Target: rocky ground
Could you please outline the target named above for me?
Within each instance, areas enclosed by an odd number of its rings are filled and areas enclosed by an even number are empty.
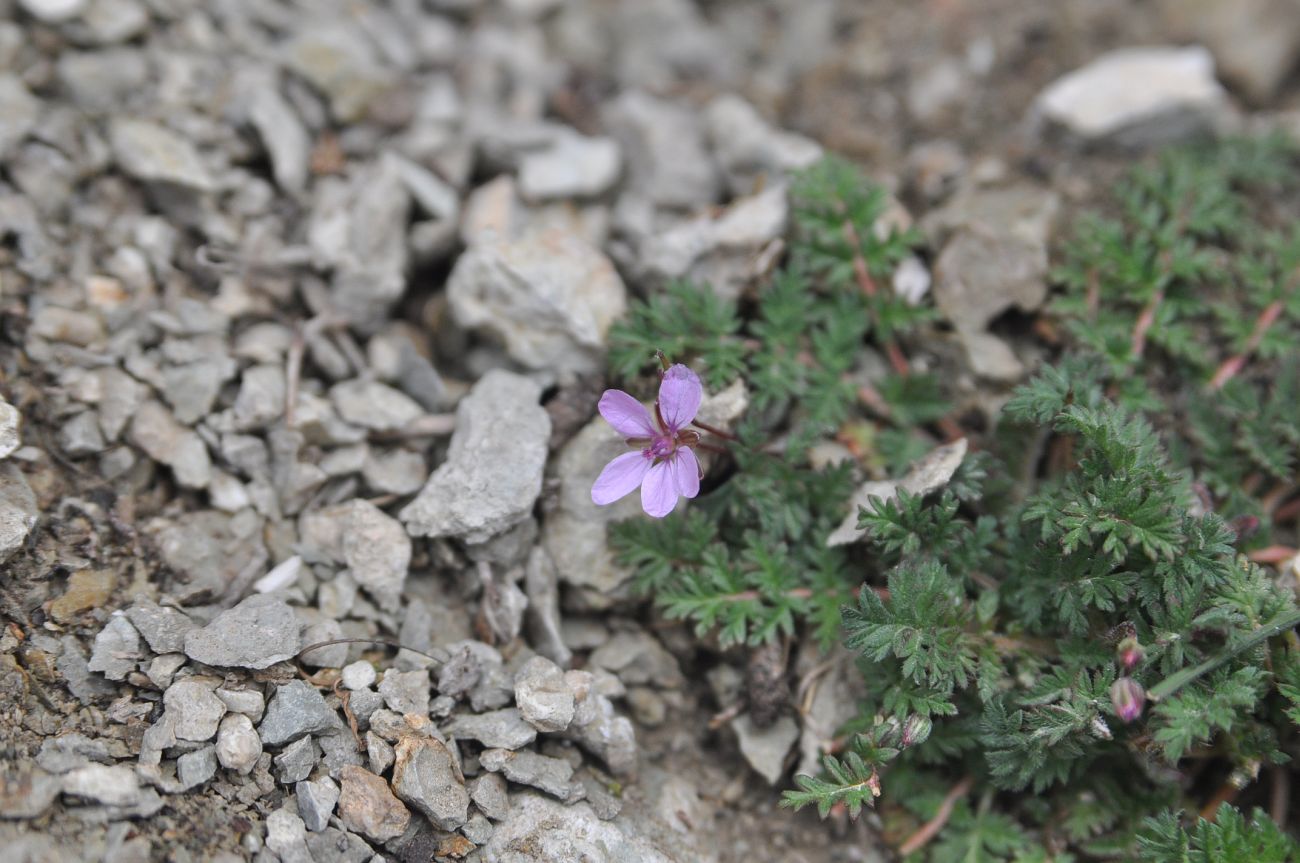
[[[1286,0],[1133,2],[741,0],[330,0],[0,0],[0,614],[1,837],[8,860],[559,861],[862,861],[887,854],[870,821],[823,823],[774,808],[795,767],[807,769],[853,708],[852,663],[793,644],[790,706],[766,726],[744,711],[747,675],[769,658],[715,650],[646,613],[605,546],[605,524],[637,512],[636,501],[595,509],[588,488],[618,441],[594,414],[608,329],[635,297],[684,275],[738,296],[778,252],[789,212],[782,177],[830,149],[857,160],[899,199],[891,218],[921,225],[929,248],[899,271],[895,289],[932,297],[946,319],[931,349],[972,404],[988,410],[1036,358],[1013,321],[1045,300],[1049,253],[1060,224],[1134,150],[1209,130],[1289,126],[1300,21]],[[707,400],[705,419],[724,426],[745,410],[740,385]]]

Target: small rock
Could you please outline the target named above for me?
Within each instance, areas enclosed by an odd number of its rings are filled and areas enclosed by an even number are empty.
[[[423,814],[440,830],[454,831],[464,825],[468,817],[469,796],[455,757],[444,743],[436,739],[406,736],[396,744],[392,786],[398,797]]]
[[[561,632],[561,619],[559,609],[559,586],[557,569],[544,546],[536,545],[530,550],[525,571],[525,591],[528,602],[528,632],[531,642],[539,653],[561,666],[569,665],[573,653],[564,642]]]
[[[20,430],[22,419],[21,413],[0,395],[0,459],[6,458],[14,452],[21,444]]]
[[[117,116],[110,122],[109,138],[117,163],[124,173],[146,182],[161,181],[200,191],[213,191],[215,185],[197,150],[188,141],[166,128],[151,122]]]
[[[354,691],[366,689],[373,685],[377,676],[376,671],[373,664],[367,661],[360,660],[344,666],[341,672],[342,683],[345,688]]]
[[[173,717],[175,734],[178,739],[202,742],[212,739],[217,733],[219,723],[226,711],[226,705],[213,693],[219,682],[213,678],[190,677],[173,683],[166,691],[163,699],[167,712]]]
[[[1226,110],[1226,94],[1215,78],[1213,57],[1204,47],[1130,47],[1109,52],[1050,84],[1036,99],[1030,117],[1058,125],[1084,142],[1103,142],[1129,147],[1148,147],[1171,143],[1213,130]]]
[[[82,13],[87,5],[87,0],[21,0],[21,6],[27,13],[44,22],[55,24],[68,20]]]
[[[380,95],[394,85],[392,74],[379,63],[369,40],[356,39],[356,24],[348,24],[345,19],[331,21],[327,18],[298,30],[282,50],[285,64],[329,99],[331,112],[338,121],[345,124],[361,120]]]
[[[422,415],[423,411],[417,403],[400,391],[376,381],[358,379],[336,384],[330,391],[330,398],[340,417],[354,425],[380,432],[395,432]]]
[[[410,538],[400,523],[369,502],[357,499],[346,503],[304,514],[299,524],[303,543],[336,562],[346,564],[353,579],[373,597],[383,610],[394,611],[398,609],[409,566],[412,548]]]
[[[205,488],[210,481],[212,468],[207,448],[202,439],[194,432],[178,423],[160,402],[149,400],[140,405],[134,414],[129,433],[130,441],[152,459],[171,468],[178,483],[186,487],[200,489]]]
[[[296,784],[295,789],[300,815],[308,831],[319,832],[325,829],[338,801],[340,794],[338,785],[326,775],[317,780],[311,781],[301,781]]]
[[[640,863],[672,863],[673,859],[694,860],[695,856],[669,857],[648,837],[637,834],[634,826],[625,819],[602,821],[585,801],[570,805],[535,793],[515,794],[508,817],[498,824],[490,841],[483,849],[484,863],[557,863],[561,861],[589,860],[593,863],[617,863],[622,860]]]
[[[409,824],[410,814],[406,808],[391,792],[388,785],[382,778],[359,767],[349,765],[342,769],[340,777],[341,790],[338,805],[338,816],[347,828],[378,842],[384,842],[402,835]]]
[[[494,830],[492,823],[483,815],[479,813],[473,813],[461,830],[463,836],[476,846],[484,845],[489,841]]]
[[[661,688],[680,688],[685,682],[676,660],[652,635],[642,631],[617,632],[604,644],[592,653],[589,659],[589,667],[604,669],[616,675],[624,683],[629,685],[652,684]]]
[[[307,844],[304,820],[286,807],[272,812],[267,818],[266,848],[275,853],[281,863],[313,863],[314,858]]]
[[[573,767],[568,761],[541,755],[528,750],[514,752],[502,749],[488,749],[481,754],[480,761],[484,769],[494,772],[501,772],[512,782],[537,788],[567,802],[573,802],[585,796],[585,787],[572,781]]]
[[[281,419],[285,412],[286,388],[286,376],[283,367],[276,365],[258,365],[245,370],[242,375],[240,388],[231,411],[235,428],[241,432],[264,428]]]
[[[510,802],[506,780],[499,773],[484,773],[468,784],[471,799],[483,814],[495,821],[501,821],[508,817],[510,809]]]
[[[275,76],[271,74],[260,74],[245,81],[247,114],[269,155],[273,174],[279,187],[292,194],[301,193],[304,189],[308,178],[311,141],[297,114],[281,95]]]
[[[232,713],[225,716],[220,723],[216,748],[217,758],[222,767],[241,775],[247,775],[253,770],[263,751],[261,740],[254,730],[252,721],[247,715]]]
[[[114,614],[104,628],[95,638],[92,654],[87,667],[90,671],[101,672],[110,680],[124,680],[127,674],[135,670],[136,662],[144,656],[140,635],[121,612]]]
[[[378,494],[409,495],[418,492],[428,478],[428,471],[423,456],[419,453],[404,449],[396,449],[385,452],[369,451],[361,469],[362,476],[369,488]]]
[[[285,747],[283,751],[273,759],[277,779],[281,784],[290,785],[306,779],[319,761],[320,755],[318,748],[310,736],[304,736]]]
[[[395,752],[393,746],[373,731],[368,731],[365,738],[366,742],[367,755],[370,765],[371,772],[378,774],[384,774],[395,761]]]
[[[160,690],[165,690],[170,686],[177,671],[188,662],[188,658],[182,653],[167,653],[154,658],[146,671],[146,675],[153,684]]]
[[[255,690],[239,690],[222,687],[216,690],[215,694],[226,706],[228,711],[245,715],[255,722],[261,719],[264,713],[265,705],[265,699],[261,691]]]
[[[141,790],[134,769],[120,765],[110,766],[94,764],[75,769],[63,776],[62,791],[66,794],[93,800],[99,803],[114,806],[130,806],[139,802]]]
[[[798,724],[788,716],[783,716],[766,728],[759,728],[753,723],[747,713],[736,718],[731,724],[736,732],[741,752],[753,768],[773,786],[779,783],[784,772],[785,760],[799,736]]]
[[[76,732],[45,739],[35,760],[38,766],[49,773],[65,773],[93,762],[112,764],[113,760],[106,744],[103,740],[93,740]]]
[[[541,388],[537,383],[508,371],[494,370],[481,377],[457,409],[457,424],[445,462],[434,472],[419,495],[399,513],[411,536],[454,536],[472,542],[483,542],[528,518],[540,493],[550,431],[550,418],[540,404]]]
[[[537,732],[533,726],[523,721],[518,710],[513,707],[479,714],[463,714],[454,718],[448,728],[448,732],[458,737],[463,737],[478,741],[486,747],[513,750],[520,749],[536,740]]]
[[[603,118],[626,155],[630,186],[637,194],[647,197],[654,205],[670,208],[692,210],[712,204],[717,200],[720,190],[719,179],[706,147],[698,115],[687,107],[656,98],[640,91],[631,91],[623,94],[606,106]]]
[[[349,645],[344,642],[301,651],[301,660],[304,665],[315,668],[339,668],[346,662]],[[343,638],[343,631],[339,623],[332,619],[325,619],[311,625],[304,632],[302,638],[304,647],[336,640]]]
[[[92,314],[48,305],[41,308],[33,317],[29,332],[46,339],[85,347],[100,341],[104,335],[103,325],[99,318]]]
[[[73,573],[69,578],[68,589],[60,596],[51,602],[49,608],[51,617],[58,623],[69,623],[78,615],[85,611],[103,606],[111,596],[115,583],[114,574],[109,570],[99,570],[85,569]],[[159,653],[169,652],[154,650]]]
[[[217,768],[217,760],[215,747],[210,745],[178,757],[177,763],[177,774],[183,790],[190,790],[210,780],[215,776]]]
[[[24,545],[38,518],[38,511],[36,499],[22,471],[14,464],[6,462],[0,465],[0,562],[5,561]]]
[[[628,776],[636,773],[638,753],[633,726],[628,719],[617,715],[609,698],[596,691],[596,678],[589,671],[567,671],[565,676],[570,688],[575,694],[575,713],[573,722],[562,735],[573,740],[604,761],[612,773],[621,776]]]
[[[299,624],[293,611],[283,600],[271,595],[255,594],[220,614],[205,627],[191,631],[185,638],[185,652],[191,659],[211,666],[262,669],[296,656],[300,646]]]
[[[388,708],[399,714],[410,714],[427,715],[430,696],[430,682],[428,672],[423,670],[404,672],[389,670],[385,674],[378,687],[378,692],[383,697]]]
[[[0,819],[37,819],[48,810],[64,786],[61,778],[28,766],[15,772],[6,771],[0,778]]]
[[[740,195],[747,194],[757,187],[760,180],[767,182],[777,181],[794,172],[809,166],[822,157],[823,149],[816,142],[800,135],[775,129],[767,123],[753,106],[736,95],[726,94],[712,100],[705,111],[705,121],[710,142],[719,163],[727,177],[732,193]]]
[[[152,651],[157,654],[175,653],[183,651],[186,637],[190,631],[196,628],[195,623],[184,613],[173,608],[163,607],[148,599],[140,598],[126,610],[126,616],[145,639]]]
[[[574,696],[565,679],[563,671],[553,661],[536,655],[520,669],[515,678],[514,694],[521,717],[538,730],[544,732],[557,732],[566,729],[574,717]]]
[[[257,729],[265,745],[278,746],[294,741],[308,734],[320,734],[331,732],[341,721],[315,688],[301,680],[292,680],[277,688],[268,705],[266,715]]]
[[[1198,41],[1203,41],[1213,54],[1225,80],[1241,89],[1252,102],[1263,105],[1273,99],[1300,57],[1300,20],[1292,0],[1165,0],[1157,5],[1174,28]]]
[[[559,227],[527,232],[519,239],[492,235],[474,244],[458,260],[448,280],[447,295],[454,318],[461,327],[486,329],[503,342],[510,357],[531,368],[586,373],[603,369],[603,355],[609,329],[626,311],[626,289],[616,269],[604,254],[580,237]]]
[[[590,138],[566,131],[558,134],[548,148],[526,153],[521,162],[519,174],[519,189],[525,198],[534,201],[596,197],[608,191],[618,179],[621,167],[620,147],[609,138]]]

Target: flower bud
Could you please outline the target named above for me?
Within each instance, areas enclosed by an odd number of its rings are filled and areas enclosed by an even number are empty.
[[[904,722],[901,745],[905,748],[922,743],[928,738],[932,730],[933,724],[931,719],[914,713]]]
[[[1119,642],[1116,651],[1118,659],[1125,671],[1132,671],[1143,659],[1146,653],[1135,636],[1128,636]]]
[[[1135,680],[1129,677],[1121,677],[1114,682],[1110,689],[1110,697],[1117,716],[1123,723],[1130,723],[1141,715],[1146,697],[1143,687]]]

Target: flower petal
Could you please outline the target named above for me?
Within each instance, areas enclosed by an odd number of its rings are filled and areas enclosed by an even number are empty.
[[[675,364],[665,372],[660,385],[658,402],[661,415],[672,431],[676,431],[686,427],[695,417],[702,401],[702,385],[697,375],[685,365]]]
[[[666,460],[653,465],[646,474],[641,487],[642,507],[648,515],[658,518],[662,518],[671,512],[676,504],[679,496],[670,468],[671,460]]]
[[[645,438],[655,436],[656,430],[645,407],[631,395],[621,390],[609,389],[604,392],[598,404],[599,412],[614,429],[626,438]]]
[[[593,502],[599,505],[605,505],[617,501],[637,488],[642,482],[651,466],[651,460],[645,457],[640,451],[620,455],[607,464],[593,485],[591,494]]]
[[[696,497],[700,488],[700,473],[699,466],[695,453],[688,447],[679,447],[669,461],[673,475],[673,479],[677,490],[683,497],[690,498]]]

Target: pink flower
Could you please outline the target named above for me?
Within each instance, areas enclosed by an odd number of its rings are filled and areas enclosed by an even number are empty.
[[[624,391],[611,389],[604,392],[598,405],[601,416],[639,450],[616,457],[602,471],[592,487],[592,500],[599,505],[614,503],[640,486],[643,510],[652,517],[664,517],[673,510],[679,497],[694,498],[699,492],[701,471],[692,447],[698,443],[699,434],[686,428],[694,419],[702,401],[702,387],[698,376],[684,365],[675,364],[663,372],[653,421],[648,411],[633,397]]]
[[[1110,689],[1111,702],[1117,716],[1125,723],[1130,723],[1141,715],[1146,699],[1145,689],[1136,681],[1128,677],[1121,677],[1114,682]]]

